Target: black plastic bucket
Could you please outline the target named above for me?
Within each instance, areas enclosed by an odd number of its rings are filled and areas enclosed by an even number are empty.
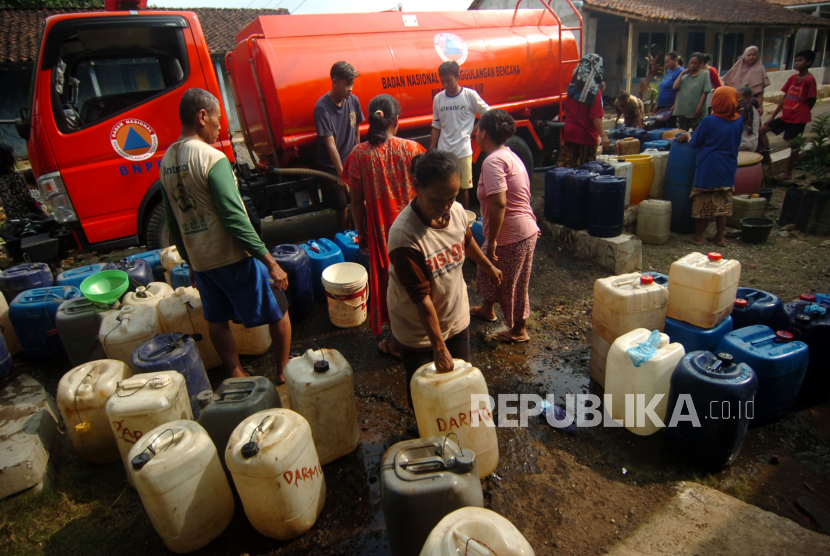
[[[741,218],[742,230],[741,236],[744,243],[753,244],[758,244],[766,242],[769,238],[772,229],[774,225],[774,220],[767,218]]]

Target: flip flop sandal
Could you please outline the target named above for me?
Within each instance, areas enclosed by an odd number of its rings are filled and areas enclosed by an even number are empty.
[[[254,370],[252,366],[246,366],[241,369],[244,374],[250,377],[255,376],[253,373]]]
[[[479,312],[471,308],[470,311],[470,315],[486,322],[493,323],[499,322],[498,321],[498,317],[494,317],[493,319],[489,319],[485,317]]]
[[[502,336],[501,338],[499,333],[493,336],[493,340],[503,343],[513,343],[517,344],[522,343],[526,343],[530,341],[529,337],[522,339],[516,339]]]
[[[377,349],[380,354],[387,356],[393,359],[398,361],[402,361],[402,356],[394,354],[390,352],[388,347],[391,340],[384,340],[378,345]]]

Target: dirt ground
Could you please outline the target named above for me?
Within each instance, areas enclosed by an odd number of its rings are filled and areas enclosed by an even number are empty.
[[[821,529],[794,504],[797,497],[808,496],[830,511],[830,403],[813,407],[799,407],[777,422],[751,429],[738,459],[729,467],[713,475],[676,459],[663,448],[663,433],[643,438],[619,428],[582,428],[573,436],[552,428],[540,417],[531,418],[529,428],[498,428],[500,463],[495,473],[482,480],[486,506],[504,516],[519,528],[539,555],[602,554],[637,527],[647,514],[663,504],[675,480],[697,481],[785,517],[811,530]],[[361,441],[357,451],[323,467],[328,491],[325,511],[307,535],[285,544],[261,536],[250,526],[239,503],[231,526],[199,554],[226,555],[327,555],[332,554],[389,555],[380,499],[379,462],[385,450],[397,442],[418,437],[414,415],[406,405],[403,366],[377,353],[377,342],[366,326],[342,330],[329,323],[325,307],[318,303],[309,319],[294,325],[293,350],[298,353],[317,346],[340,350],[354,368]],[[537,246],[531,285],[532,314],[529,324],[532,342],[520,345],[501,345],[490,339],[503,325],[474,321],[471,330],[473,363],[484,371],[491,395],[506,393],[557,394],[602,391],[589,377],[592,291],[594,281],[609,274],[598,267],[572,259],[566,248],[545,234]],[[20,497],[0,503],[0,552],[7,554],[149,554],[166,552],[143,510],[138,495],[127,486],[121,462],[95,467],[77,459],[65,435],[52,456],[59,472],[55,488],[50,494]],[[722,251],[725,257],[739,259],[743,265],[742,283],[791,299],[803,292],[830,291],[827,275],[830,251],[825,240],[790,232],[786,238],[774,233],[771,242],[761,246],[746,246],[732,239]],[[644,246],[644,268],[667,272],[672,261],[694,250],[685,237],[675,236],[664,246]],[[15,373],[27,372],[43,382],[53,396],[60,376],[70,367],[66,362],[35,362],[16,357]],[[271,354],[245,360],[266,376],[275,377]],[[469,261],[464,268],[472,302],[480,300],[475,293],[475,269]],[[224,378],[220,368],[208,372],[214,387]],[[784,189],[776,191],[772,205],[780,208]],[[287,399],[284,385],[279,392]]]

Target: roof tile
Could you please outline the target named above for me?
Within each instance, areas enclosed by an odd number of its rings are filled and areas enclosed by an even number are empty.
[[[764,0],[732,0],[717,2],[710,0],[584,0],[584,4],[587,9],[596,8],[608,12],[612,12],[655,20],[676,21],[699,23],[715,23],[737,25],[772,25],[814,27],[830,27],[830,20],[815,17],[791,10]]]
[[[49,16],[65,13],[100,11],[100,9],[69,9],[0,9],[0,20],[3,24],[0,28],[0,63],[15,62],[31,62],[36,55],[44,20]],[[186,11],[194,11],[199,18],[209,48],[212,53],[226,53],[236,46],[235,35],[260,15],[287,15],[288,11],[284,9],[271,10],[255,9],[218,9],[194,8]]]

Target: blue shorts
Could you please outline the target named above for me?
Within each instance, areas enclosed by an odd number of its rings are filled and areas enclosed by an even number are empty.
[[[247,329],[279,321],[284,317],[285,309],[281,308],[270,286],[273,282],[264,264],[251,256],[235,263],[203,272],[194,272],[201,297],[205,319],[212,323],[227,322],[234,319],[240,320]]]

